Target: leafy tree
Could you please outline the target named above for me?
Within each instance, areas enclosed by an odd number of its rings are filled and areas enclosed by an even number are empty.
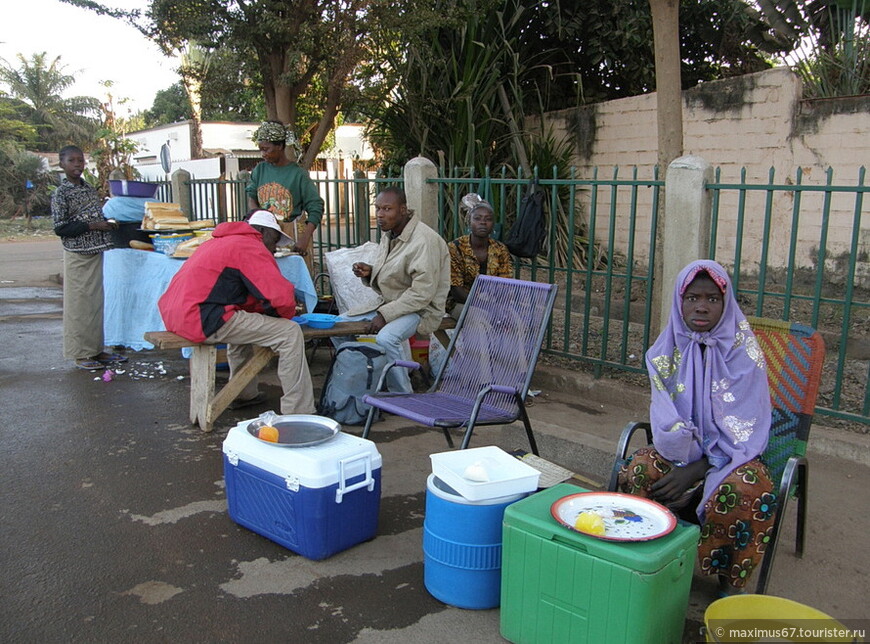
[[[128,99],[123,98],[116,101],[111,92],[112,82],[107,80],[103,83],[107,91],[105,100],[100,103],[102,118],[100,126],[96,133],[96,144],[91,153],[91,158],[96,164],[96,173],[92,175],[85,175],[85,179],[104,196],[109,196],[109,179],[134,180],[140,175],[132,164],[132,155],[138,150],[138,144],[126,134],[142,127],[145,119],[138,115],[125,118],[118,113],[118,109],[124,105]]]
[[[258,72],[249,59],[225,47],[210,52],[210,62],[202,77],[202,107],[203,119],[209,121],[260,121],[266,118],[265,101]]]
[[[100,107],[97,98],[80,96],[64,98],[63,94],[72,86],[75,80],[74,76],[66,73],[59,56],[48,62],[46,52],[33,54],[29,60],[18,54],[19,68],[0,58],[0,81],[8,87],[9,95],[23,103],[23,119],[37,129],[36,149],[43,151],[58,149],[67,143],[74,143],[86,148],[91,140],[97,123],[94,117]]]
[[[20,101],[0,95],[0,140],[11,141],[24,144],[33,144],[37,137],[37,132],[34,126],[26,122],[24,115],[27,107]]]
[[[551,0],[469,0],[454,11],[458,23],[431,23],[393,33],[377,56],[387,62],[380,74],[385,80],[371,90],[365,83],[369,104],[364,110],[373,120],[372,136],[387,156],[406,157],[409,153],[442,154],[447,165],[474,166],[479,172],[486,165],[522,161],[512,120],[520,125],[529,114],[654,91],[657,86],[651,5],[630,0],[588,0],[582,3]],[[744,0],[654,0],[654,4],[678,5],[685,20],[678,23],[674,14],[673,39],[679,38],[674,74],[676,92],[699,82],[768,68],[768,53],[790,47],[790,40],[777,37],[759,13],[748,12]]]
[[[309,144],[301,160],[302,166],[310,166],[333,125],[339,110],[353,93],[347,82],[355,68],[365,59],[371,46],[370,36],[377,21],[394,15],[402,3],[417,4],[412,0],[290,0],[279,2],[272,0],[152,0],[145,15],[113,9],[89,0],[65,0],[71,4],[129,20],[168,52],[180,51],[192,42],[212,52],[224,45],[255,64],[265,100],[266,116],[294,126],[300,140]],[[310,118],[299,108],[304,101],[319,107]]]
[[[146,127],[153,127],[190,119],[192,115],[189,99],[181,82],[177,82],[167,88],[157,92],[151,108],[144,113]]]
[[[51,178],[45,167],[43,159],[33,153],[25,151],[20,145],[10,141],[2,141],[0,145],[0,216],[6,217],[25,216],[29,226],[31,213],[46,209],[50,199],[48,188],[51,182]],[[30,188],[26,187],[30,181]]]

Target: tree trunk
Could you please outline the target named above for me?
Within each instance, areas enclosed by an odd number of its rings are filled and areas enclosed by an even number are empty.
[[[204,153],[202,145],[202,132],[201,128],[202,116],[201,100],[202,92],[201,93],[202,86],[201,82],[189,76],[182,74],[182,83],[186,90],[191,107],[192,115],[192,128],[190,134],[191,159],[200,159],[204,157]]]
[[[650,0],[654,34],[657,111],[658,149],[658,165],[663,172],[672,160],[682,155],[683,149],[681,81],[681,63],[679,41],[679,0]]]
[[[658,151],[657,161],[662,178],[666,176],[668,164],[683,154],[681,75],[681,65],[679,31],[679,0],[649,0],[653,24],[656,83]],[[651,318],[655,335],[661,330],[660,323],[662,307],[670,285],[662,284],[663,259],[662,254],[666,194],[664,190],[660,192],[657,224],[655,234],[656,251],[653,269],[653,294]]]

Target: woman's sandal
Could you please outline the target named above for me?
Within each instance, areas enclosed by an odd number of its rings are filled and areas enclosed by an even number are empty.
[[[102,369],[104,368],[104,364],[100,361],[96,359],[90,358],[84,358],[80,359],[76,359],[74,362],[75,366],[80,369],[92,371]]]
[[[122,354],[102,352],[97,356],[93,359],[98,361],[104,365],[112,363],[122,363],[128,360],[127,356],[122,355]]]

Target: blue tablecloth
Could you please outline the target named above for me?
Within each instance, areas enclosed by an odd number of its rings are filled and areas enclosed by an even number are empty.
[[[129,249],[115,249],[104,253],[104,282],[105,300],[104,323],[105,345],[110,346],[123,345],[137,350],[154,348],[143,339],[144,332],[166,330],[157,306],[158,299],[165,291],[171,279],[183,264],[184,260],[174,259],[159,253]],[[295,285],[297,300],[303,299],[307,310],[312,312],[317,302],[316,290],[303,257],[293,255],[276,259],[283,276]]]

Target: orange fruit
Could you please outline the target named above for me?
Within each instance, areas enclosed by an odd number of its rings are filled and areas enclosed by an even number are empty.
[[[279,432],[277,428],[270,426],[262,426],[258,432],[258,438],[265,441],[277,443],[279,440]]]

